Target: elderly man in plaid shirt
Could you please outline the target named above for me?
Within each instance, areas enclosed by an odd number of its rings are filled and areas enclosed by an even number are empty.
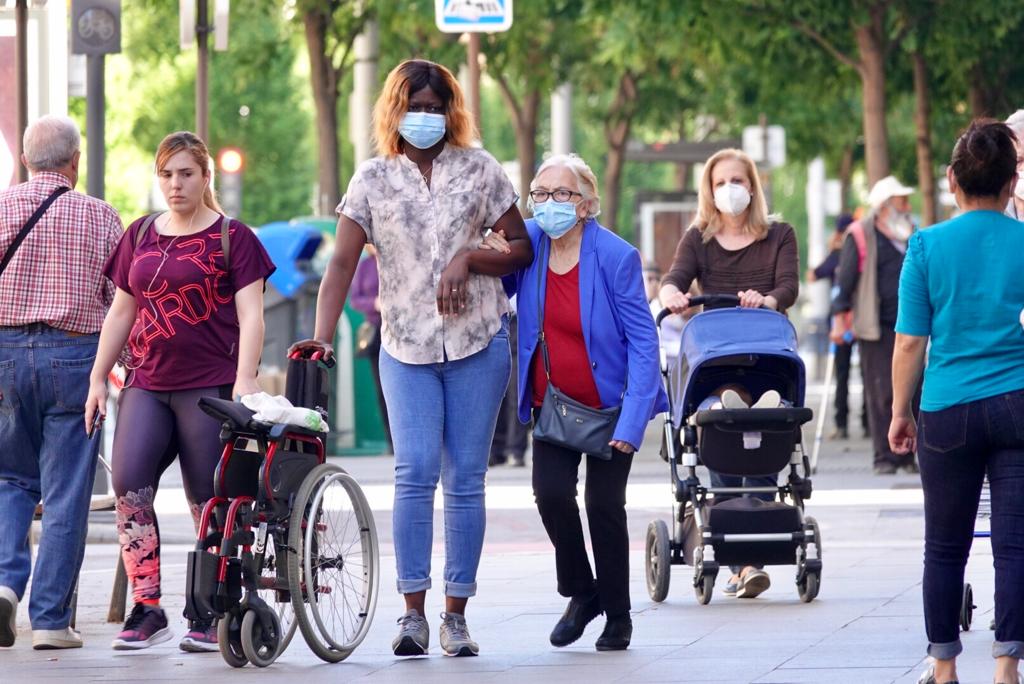
[[[84,406],[102,322],[113,295],[113,285],[100,274],[124,229],[115,210],[106,202],[72,191],[78,179],[80,136],[77,126],[67,117],[44,116],[25,132],[22,160],[31,172],[31,180],[0,192],[0,521],[0,646],[13,646],[16,637],[15,616],[30,574],[29,528],[38,502],[45,502],[42,531],[34,572],[29,612],[35,649],[81,647],[81,636],[70,627],[71,601],[83,555],[98,443],[88,438],[84,421]]]

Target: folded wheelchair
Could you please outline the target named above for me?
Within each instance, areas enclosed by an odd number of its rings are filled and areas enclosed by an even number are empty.
[[[185,616],[191,620],[218,620],[218,644],[225,661],[234,667],[270,665],[284,652],[298,627],[311,650],[324,661],[339,662],[351,654],[367,634],[375,611],[379,579],[379,548],[372,512],[357,482],[338,465],[326,462],[323,435],[294,425],[270,424],[254,420],[252,411],[239,403],[206,397],[199,402],[203,410],[221,423],[222,454],[215,475],[215,494],[202,509],[196,548],[188,555]],[[290,357],[286,394],[293,404],[318,409],[326,416],[326,371],[316,352],[311,358]]]
[[[692,296],[690,305],[729,306],[699,313],[684,326],[678,363],[670,370],[664,346],[661,350],[661,369],[669,399],[669,409],[665,416],[661,455],[669,463],[674,497],[672,534],[663,519],[650,522],[646,539],[645,568],[647,588],[653,601],[662,602],[668,595],[671,565],[687,564],[693,566],[693,585],[699,604],[709,604],[720,565],[796,565],[796,583],[800,600],[810,603],[818,594],[822,569],[820,528],[814,518],[804,515],[804,501],[811,496],[810,466],[801,444],[801,426],[812,419],[812,411],[804,407],[805,369],[798,354],[795,329],[785,316],[767,309],[738,308],[738,297],[723,295]],[[700,409],[702,402],[720,387],[741,385],[755,398],[769,390],[778,391],[785,405],[777,408]],[[699,463],[726,476],[776,476],[789,465],[785,484],[771,487],[711,487],[703,485],[696,474]],[[657,327],[671,312],[665,309],[657,317]],[[770,496],[770,502],[750,495]]]

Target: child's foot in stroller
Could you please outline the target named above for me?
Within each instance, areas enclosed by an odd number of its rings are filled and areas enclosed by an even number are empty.
[[[768,573],[760,569],[749,567],[741,574],[740,585],[736,594],[736,598],[754,598],[758,596],[769,588],[771,583]]]
[[[723,590],[723,594],[727,596],[735,597],[739,589],[741,578],[737,575],[732,575]]]
[[[721,403],[723,408],[728,409],[742,409],[749,408],[748,403],[743,400],[739,393],[731,389],[725,389],[721,395]]]
[[[761,395],[761,397],[749,408],[764,409],[778,408],[781,404],[781,397],[780,393],[774,390],[770,390]]]
[[[567,646],[580,638],[588,624],[601,613],[600,604],[598,595],[595,591],[589,594],[572,597],[565,611],[550,635],[550,642],[553,646],[560,647]]]
[[[203,652],[217,652],[219,648],[217,637],[217,623],[215,619],[208,621],[191,621],[189,630],[179,643],[179,650],[196,653]]]

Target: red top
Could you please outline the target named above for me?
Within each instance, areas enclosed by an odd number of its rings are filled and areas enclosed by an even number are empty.
[[[564,274],[557,274],[549,269],[548,274],[544,308],[544,333],[549,354],[552,381],[554,386],[573,399],[594,408],[602,407],[599,393],[594,380],[583,334],[580,313],[579,280],[579,264]],[[547,386],[547,379],[544,368],[542,352],[539,345],[532,359],[532,395],[534,407],[541,407]]]

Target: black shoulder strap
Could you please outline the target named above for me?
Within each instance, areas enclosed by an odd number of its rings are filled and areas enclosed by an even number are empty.
[[[1,275],[12,259],[16,251],[23,241],[56,199],[71,189],[66,186],[62,186],[53,191],[40,205],[20,230],[6,251],[0,263],[0,273]]]
[[[159,212],[148,215],[140,226],[136,231],[134,238],[134,248],[137,249],[141,243],[143,238],[160,214]]]

